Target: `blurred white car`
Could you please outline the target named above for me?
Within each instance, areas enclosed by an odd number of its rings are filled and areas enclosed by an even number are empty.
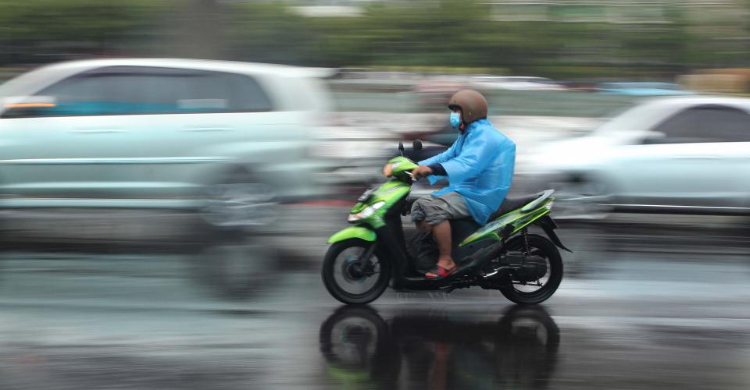
[[[611,210],[620,211],[728,214],[746,214],[750,209],[750,99],[694,96],[665,98],[649,101],[624,112],[588,135],[545,145],[525,155],[517,164],[518,185],[528,191],[544,187],[556,187],[561,195],[559,205],[566,208],[569,216],[600,216]]]
[[[470,85],[476,89],[485,90],[519,90],[542,91],[553,91],[564,90],[565,88],[549,79],[541,77],[525,76],[477,76],[470,79]]]
[[[158,208],[203,210],[207,221],[218,226],[262,225],[272,219],[273,204],[304,199],[321,194],[325,190],[314,182],[318,166],[311,154],[316,126],[322,125],[332,105],[319,78],[323,70],[264,64],[180,59],[112,59],[69,62],[43,67],[0,85],[0,208]]]

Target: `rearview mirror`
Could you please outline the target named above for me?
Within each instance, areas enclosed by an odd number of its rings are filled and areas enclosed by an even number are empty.
[[[416,151],[422,150],[423,147],[422,142],[420,139],[417,139],[413,141],[413,150]]]

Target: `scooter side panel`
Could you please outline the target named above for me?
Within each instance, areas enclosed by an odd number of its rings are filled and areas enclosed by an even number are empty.
[[[350,239],[360,239],[371,242],[375,241],[377,237],[376,233],[371,230],[364,227],[358,226],[349,227],[338,232],[334,234],[328,239],[327,243],[330,244]]]
[[[535,211],[531,213],[525,215],[525,218],[517,220],[512,224],[514,229],[511,234],[511,235],[516,233],[520,231],[524,228],[530,225],[544,216],[550,213],[550,210],[547,208],[540,208]]]
[[[489,239],[499,241],[501,237],[500,231],[509,225],[513,226],[513,233],[517,232],[550,212],[551,206],[553,199],[551,198],[536,210],[530,213],[523,213],[520,209],[512,211],[492,221],[465,239],[459,246],[464,246],[482,240]]]

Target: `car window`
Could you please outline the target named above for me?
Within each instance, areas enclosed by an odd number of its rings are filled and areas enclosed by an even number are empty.
[[[742,110],[724,106],[712,105],[692,108],[682,111],[669,118],[653,129],[658,132],[664,133],[666,137],[662,143],[685,143],[708,142],[750,142],[750,115]]]
[[[55,100],[55,107],[34,111],[34,116],[103,115],[193,113],[249,112],[270,111],[272,107],[270,100],[257,82],[249,76],[218,72],[142,67],[109,67],[95,70],[66,79],[38,93],[41,96],[52,96]]]

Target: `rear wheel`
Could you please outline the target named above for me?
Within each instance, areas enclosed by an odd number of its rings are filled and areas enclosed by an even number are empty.
[[[379,297],[387,287],[390,277],[390,265],[388,261],[384,261],[381,254],[376,251],[364,266],[360,266],[359,261],[360,256],[374,243],[358,239],[350,239],[333,244],[326,253],[322,270],[322,278],[325,286],[331,295],[342,303],[351,304],[365,304],[371,302]]]
[[[519,304],[538,304],[550,298],[558,288],[563,276],[563,265],[561,255],[554,243],[542,236],[530,234],[528,237],[529,254],[533,256],[537,256],[545,260],[547,264],[547,270],[545,274],[537,280],[532,282],[522,283],[514,280],[512,285],[500,289],[501,293],[508,299],[513,302]],[[525,251],[524,237],[518,236],[507,243],[507,247],[509,251]]]

